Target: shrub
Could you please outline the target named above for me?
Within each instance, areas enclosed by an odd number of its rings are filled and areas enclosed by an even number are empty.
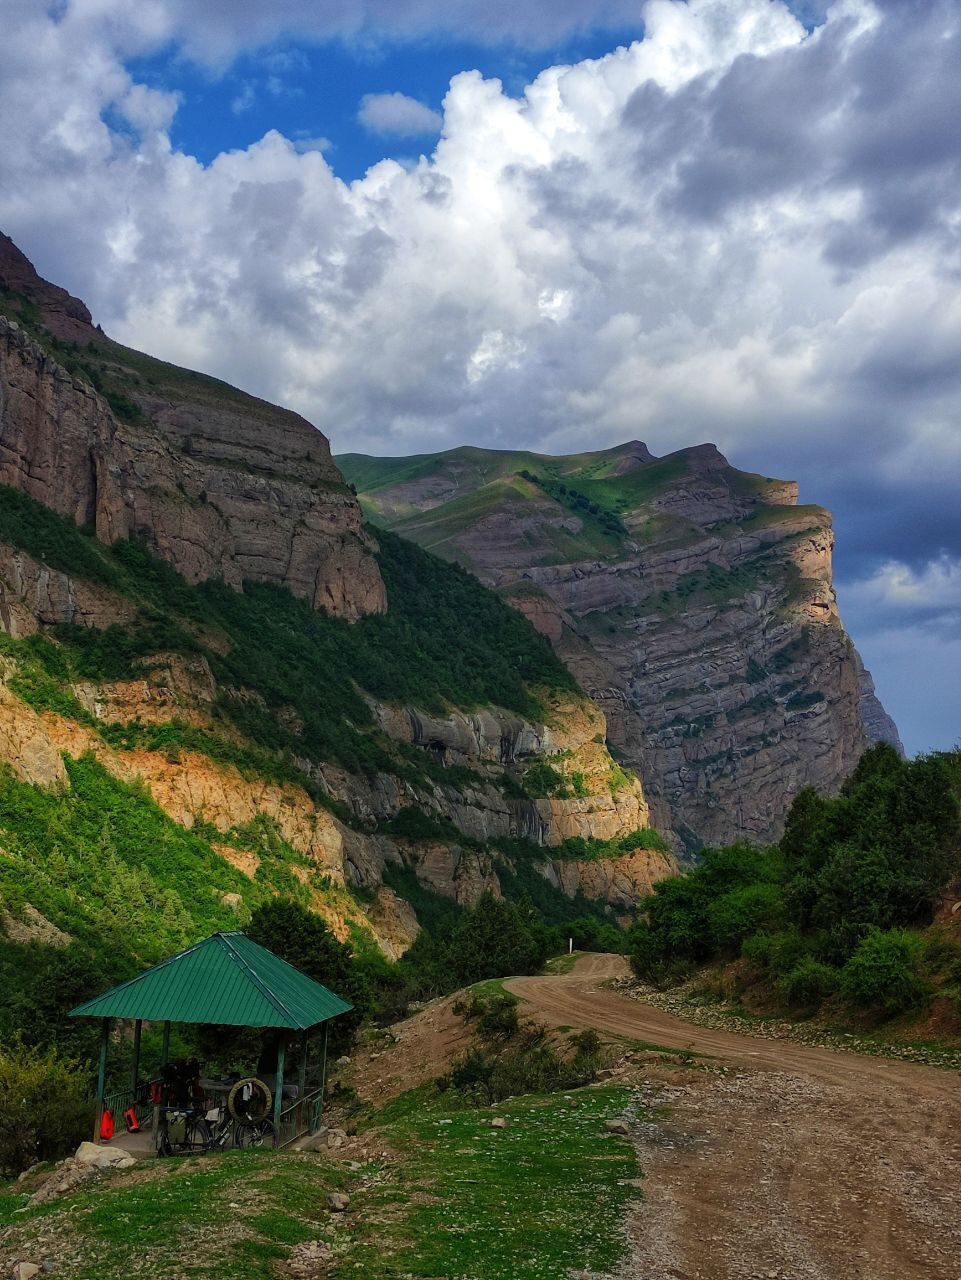
[[[59,1158],[72,1151],[88,1134],[94,1116],[88,1075],[74,1060],[59,1057],[54,1047],[43,1050],[29,1047],[17,1042],[0,1049],[0,1174],[15,1175],[39,1161]]]
[[[505,991],[498,991],[487,994],[470,991],[466,1001],[457,1001],[454,1006],[454,1011],[469,1020],[476,1020],[479,1033],[484,1039],[511,1038],[518,1030],[517,998]]]
[[[742,948],[742,955],[775,975],[783,976],[798,965],[808,951],[808,945],[796,927],[792,927],[788,929],[776,932],[761,932],[745,939]]]
[[[438,1089],[455,1089],[474,1105],[485,1105],[522,1094],[552,1092],[581,1086],[590,1082],[596,1075],[600,1046],[596,1033],[588,1032],[569,1038],[573,1053],[568,1057],[556,1051],[543,1028],[527,1027],[498,1053],[471,1048],[453,1067],[449,1075],[438,1080]]]
[[[837,970],[809,956],[804,956],[792,969],[783,976],[778,984],[778,991],[787,1004],[794,1008],[805,1009],[816,1007],[823,1000],[837,990],[839,975]]]
[[[760,883],[741,887],[719,897],[707,909],[707,920],[710,933],[717,948],[722,951],[733,952],[739,948],[744,938],[753,933],[763,926],[775,923],[782,912],[782,900],[779,886],[767,883]]]
[[[924,937],[921,954],[923,965],[926,971],[934,975],[944,975],[952,982],[956,976],[961,981],[961,944],[942,930],[933,930]]]
[[[546,760],[537,760],[524,773],[523,788],[530,798],[544,798],[554,796],[561,798],[569,797],[570,789],[563,774]]]
[[[868,934],[860,943],[841,971],[840,990],[846,1002],[857,1007],[874,1009],[890,1015],[923,1003],[930,990],[918,973],[922,942],[916,934],[901,930],[874,931]]]

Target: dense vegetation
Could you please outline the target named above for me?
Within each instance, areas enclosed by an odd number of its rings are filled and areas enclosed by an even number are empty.
[[[58,628],[59,654],[40,646],[35,654],[52,678],[120,679],[133,674],[137,663],[161,649],[204,655],[222,687],[255,690],[264,702],[225,695],[218,706],[223,718],[266,749],[339,762],[349,769],[424,770],[424,753],[405,753],[380,738],[361,690],[380,698],[412,703],[428,710],[495,705],[534,717],[544,714],[539,691],[574,690],[574,682],[544,639],[517,613],[467,573],[390,534],[380,533],[378,559],[387,589],[389,610],[351,625],[315,609],[282,588],[249,582],[242,594],[214,581],[193,587],[140,543],[121,541],[108,548],[70,522],[16,490],[0,487],[0,540],[23,549],[52,567],[102,584],[135,601],[140,609],[137,625],[104,630],[67,626]],[[277,713],[296,712],[296,730]]]
[[[745,844],[704,851],[698,867],[689,875],[659,882],[643,920],[631,930],[631,955],[636,972],[649,977],[681,976],[699,963],[745,956],[750,971],[789,1007],[811,1010],[837,991],[845,1004],[886,1016],[924,1003],[935,986],[961,1005],[961,943],[935,931],[924,938],[916,932],[929,924],[942,891],[961,871],[961,754],[943,753],[906,761],[883,743],[867,751],[837,798],[822,797],[808,788],[793,803],[780,845],[763,851]]]
[[[466,769],[445,768],[429,753],[392,741],[378,731],[364,693],[434,709],[494,704],[531,716],[543,714],[542,696],[575,687],[546,642],[527,622],[469,575],[388,534],[380,535],[379,561],[391,603],[389,613],[348,626],[278,588],[249,583],[242,594],[213,581],[194,587],[137,541],[106,545],[16,490],[0,489],[0,538],[55,569],[100,584],[136,605],[135,622],[102,630],[69,626],[21,640],[0,635],[0,654],[16,661],[6,675],[12,690],[37,710],[50,710],[81,723],[117,749],[162,752],[175,765],[182,751],[196,751],[253,777],[302,785],[321,803],[337,808],[304,770],[303,759],[333,760],[354,771],[384,769],[415,784],[441,778],[449,786],[479,781]],[[571,936],[579,945],[620,946],[623,938],[607,908],[583,898],[569,899],[535,870],[545,851],[527,841],[502,849],[474,844],[444,820],[410,804],[386,828],[404,840],[453,839],[498,863],[508,901],[488,899],[465,911],[419,885],[412,871],[393,866],[385,877],[413,903],[426,930],[402,964],[388,964],[355,922],[348,947],[306,908],[319,896],[341,893],[338,906],[349,922],[352,900],[282,838],[276,824],[263,817],[224,833],[197,816],[189,829],[169,819],[142,785],[120,782],[90,755],[66,760],[64,788],[37,788],[0,769],[0,908],[12,926],[0,941],[0,1044],[22,1037],[27,1053],[53,1046],[65,1059],[93,1057],[96,1028],[66,1016],[82,1000],[215,930],[249,925],[252,935],[352,1000],[356,1013],[338,1026],[338,1047],[344,1047],[363,1016],[396,1017],[412,999],[492,976],[534,971]],[[212,728],[184,722],[107,724],[87,712],[71,688],[77,681],[111,681],[142,675],[154,654],[171,651],[205,659],[221,689]],[[572,842],[558,857],[618,856],[614,843]],[[223,856],[224,844],[256,856],[252,880]],[[119,1041],[112,1048],[112,1073],[127,1050]],[[201,1034],[183,1045],[209,1049]],[[641,833],[635,843],[657,841],[656,833]]]

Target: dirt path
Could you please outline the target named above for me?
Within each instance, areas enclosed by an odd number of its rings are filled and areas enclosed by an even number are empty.
[[[620,957],[587,956],[566,976],[513,979],[506,984],[547,1025],[586,1027],[638,1040],[712,1055],[730,1071],[659,1072],[640,1088],[643,1105],[670,1109],[664,1123],[638,1123],[638,1146],[645,1174],[645,1197],[629,1227],[632,1251],[621,1280],[961,1280],[961,1077],[948,1071],[703,1028],[598,985],[625,971]]]

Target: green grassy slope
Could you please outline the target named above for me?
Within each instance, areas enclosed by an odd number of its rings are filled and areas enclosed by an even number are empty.
[[[580,1089],[573,1110],[559,1095],[518,1097],[497,1108],[509,1121],[506,1130],[492,1129],[484,1112],[453,1107],[421,1089],[396,1100],[368,1121],[374,1140],[397,1153],[391,1161],[374,1156],[354,1168],[317,1154],[243,1152],[198,1159],[161,1161],[46,1206],[23,1212],[29,1188],[16,1184],[0,1188],[0,1220],[5,1246],[25,1258],[56,1256],[56,1274],[64,1280],[166,1280],[173,1275],[209,1280],[274,1280],[282,1268],[298,1245],[317,1240],[330,1249],[322,1269],[310,1274],[383,1280],[394,1276],[469,1277],[473,1280],[555,1280],[575,1269],[607,1274],[625,1254],[622,1215],[637,1196],[637,1163],[630,1143],[604,1131],[604,1121],[621,1113],[630,1098],[625,1088]],[[331,1190],[347,1192],[352,1202],[346,1215],[330,1214],[323,1197]]]
[[[346,478],[359,492],[372,493],[380,489],[440,474],[457,474],[464,477],[465,487],[475,487],[526,470],[558,476],[577,473],[600,478],[614,473],[631,446],[622,445],[607,449],[557,457],[528,451],[493,450],[463,445],[452,450],[401,457],[378,457],[354,453],[339,455],[335,460]]]
[[[632,542],[684,545],[700,536],[699,528],[688,519],[659,511],[654,503],[703,468],[705,460],[702,449],[684,449],[657,459],[648,459],[634,441],[607,450],[554,457],[523,451],[499,451],[466,447],[408,458],[379,458],[347,453],[336,460],[356,490],[371,522],[393,529],[453,560],[470,561],[459,541],[482,520],[503,519],[527,521],[518,552],[529,546],[531,556],[527,563],[544,565],[593,558],[616,558],[630,553]],[[758,509],[736,523],[750,521],[757,530],[793,517],[791,507],[763,503],[773,480],[724,465],[712,471],[710,483],[723,485],[734,499]],[[810,508],[812,527],[823,527],[828,517],[820,508]],[[581,529],[557,527],[573,517],[581,523]]]

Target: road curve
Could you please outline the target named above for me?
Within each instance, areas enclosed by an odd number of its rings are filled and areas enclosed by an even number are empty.
[[[917,1064],[882,1059],[840,1050],[799,1045],[789,1041],[757,1037],[703,1027],[629,997],[601,988],[606,979],[628,975],[627,961],[621,956],[591,954],[579,957],[572,971],[564,975],[513,978],[504,983],[507,989],[521,998],[546,1025],[595,1029],[639,1041],[716,1056],[734,1065],[793,1072],[839,1087],[853,1087],[860,1095],[870,1090],[904,1090],[915,1096],[961,1102],[961,1078],[957,1073]]]
[[[587,1028],[661,1046],[692,1049],[712,1057],[693,1069],[641,1064],[632,1081],[638,1100],[652,1111],[634,1110],[633,1132],[644,1177],[644,1193],[626,1226],[631,1249],[615,1280],[961,1280],[961,1079],[957,1072],[705,1028],[601,987],[603,980],[626,972],[622,958],[586,955],[565,975],[511,979],[505,985],[524,1002],[524,1012],[549,1026]]]

